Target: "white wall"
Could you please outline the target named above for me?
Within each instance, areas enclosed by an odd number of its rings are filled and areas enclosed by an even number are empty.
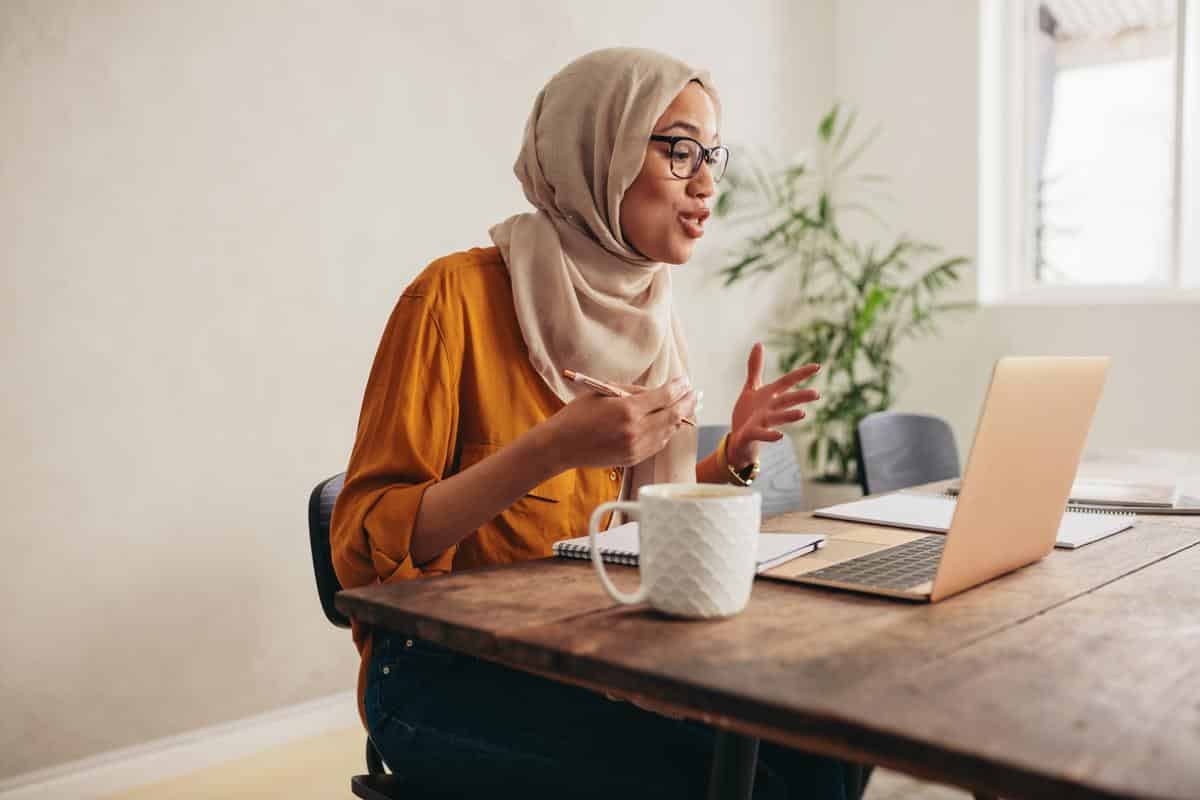
[[[887,214],[897,229],[942,245],[952,253],[977,257],[978,3],[961,0],[925,0],[901,3],[884,0],[837,0],[835,94],[860,107],[864,120],[882,122],[884,133],[862,163],[863,170],[891,173],[896,204]],[[964,454],[970,444],[992,363],[1001,355],[1111,355],[1114,360],[1088,443],[1090,449],[1149,447],[1200,450],[1200,414],[1195,413],[1200,384],[1196,352],[1200,342],[1200,305],[1185,304],[1090,307],[987,307],[947,324],[942,337],[913,344],[900,353],[909,378],[899,395],[897,409],[939,414],[951,420]],[[964,279],[966,293],[975,296],[975,275]]]
[[[5,470],[0,497],[6,516],[0,584],[6,620],[0,635],[0,778],[353,687],[357,660],[347,634],[326,625],[316,602],[306,541],[305,501],[315,481],[344,467],[376,338],[398,293],[427,260],[486,241],[486,227],[525,206],[510,169],[532,99],[547,77],[570,59],[601,45],[652,45],[711,68],[724,93],[728,142],[794,147],[831,99],[833,0],[689,3],[654,2],[334,3],[263,0],[236,4],[25,0],[0,4],[0,318],[5,329],[0,359],[6,398],[0,428]],[[727,293],[705,278],[719,261],[720,233],[680,275],[679,294],[710,422],[722,420],[743,377],[743,359],[770,294],[769,284]]]

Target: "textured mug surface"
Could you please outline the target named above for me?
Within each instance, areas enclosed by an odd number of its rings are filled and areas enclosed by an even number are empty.
[[[740,612],[748,602],[755,573],[757,540],[761,521],[761,496],[748,488],[715,484],[657,484],[642,487],[636,502],[604,503],[594,511],[589,533],[593,537],[593,560],[606,590],[619,602],[646,602],[663,613],[690,618],[724,617]],[[597,521],[612,507],[636,517],[639,528],[639,566],[643,586],[632,596],[617,591],[608,579],[594,544]]]

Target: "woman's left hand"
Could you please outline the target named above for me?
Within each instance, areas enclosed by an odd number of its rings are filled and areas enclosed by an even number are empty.
[[[807,364],[789,372],[767,385],[762,385],[764,348],[761,342],[754,345],[749,355],[746,382],[734,406],[731,428],[726,451],[728,463],[736,469],[741,469],[757,459],[760,443],[778,441],[786,434],[776,429],[780,426],[798,421],[807,415],[800,405],[819,399],[819,393],[811,388],[789,391],[794,385],[810,378],[820,370],[820,364]]]

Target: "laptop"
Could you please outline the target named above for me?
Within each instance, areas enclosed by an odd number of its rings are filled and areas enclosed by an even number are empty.
[[[1052,550],[1110,361],[1108,357],[1005,357],[995,365],[960,488],[959,498],[947,533],[915,536],[909,541],[796,576],[796,582],[926,602],[936,602],[1041,559]]]

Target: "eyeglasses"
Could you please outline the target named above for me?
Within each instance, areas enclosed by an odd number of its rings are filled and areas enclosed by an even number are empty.
[[[651,135],[650,141],[670,143],[670,167],[672,175],[681,179],[692,179],[698,172],[703,161],[709,165],[710,174],[714,182],[719,182],[724,175],[729,159],[729,149],[720,145],[708,149],[691,137],[675,136]]]

